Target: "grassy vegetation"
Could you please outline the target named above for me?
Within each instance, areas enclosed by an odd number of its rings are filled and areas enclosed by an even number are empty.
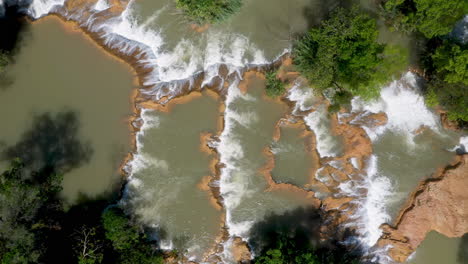
[[[310,80],[313,86],[322,91],[331,88],[335,90],[337,95],[349,94],[367,99],[375,98],[379,93],[380,87],[406,67],[408,51],[403,48],[381,44],[377,40],[378,32],[375,20],[371,18],[354,7],[350,10],[339,8],[332,12],[329,19],[323,21],[320,27],[313,29],[299,40],[294,47],[293,52],[294,62],[303,75]]]
[[[428,38],[445,35],[451,31],[455,23],[468,13],[468,1],[464,0],[389,0],[381,2],[382,13],[388,24],[390,25],[391,29],[409,33],[411,32],[418,31]]]
[[[221,22],[238,11],[242,5],[242,0],[176,0],[176,6],[184,12],[189,19],[198,24],[215,23]]]
[[[283,95],[286,90],[285,85],[281,80],[277,78],[277,72],[275,71],[269,71],[265,73],[266,79],[266,93],[269,97],[274,98]]]

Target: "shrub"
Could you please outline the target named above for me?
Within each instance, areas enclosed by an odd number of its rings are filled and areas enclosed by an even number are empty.
[[[233,14],[237,12],[241,8],[242,4],[242,0],[176,0],[176,4],[177,8],[181,9],[188,17],[196,23],[200,24],[211,23],[216,23],[222,21],[226,19]]]
[[[285,85],[282,81],[277,78],[277,72],[275,71],[269,71],[265,74],[266,78],[266,94],[270,97],[274,98],[282,95],[285,91]]]

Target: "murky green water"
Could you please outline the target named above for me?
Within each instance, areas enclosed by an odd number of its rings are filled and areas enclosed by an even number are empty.
[[[426,238],[420,246],[415,254],[407,263],[412,264],[463,264],[468,263],[468,255],[466,254],[468,250],[468,243],[462,243],[462,239],[458,238],[448,238],[434,231],[429,233]]]
[[[292,183],[297,186],[303,186],[311,182],[310,181],[311,177],[314,177],[314,171],[318,169],[316,163],[318,158],[312,145],[311,136],[303,136],[305,128],[296,126],[281,126],[280,130],[281,136],[279,141],[272,144],[272,151],[275,155],[275,167],[272,172],[272,175],[275,181],[280,182]]]
[[[216,133],[219,102],[206,95],[184,104],[176,105],[170,113],[152,111],[145,114],[145,119],[150,126],[139,139],[142,146],[132,165],[133,169],[132,177],[124,199],[128,209],[135,214],[141,222],[162,232],[163,244],[172,241],[174,247],[199,260],[215,241],[216,236],[220,234],[221,220],[221,211],[217,210],[210,202],[210,191],[201,190],[198,186],[202,181],[203,177],[211,175],[209,165],[211,157],[200,150],[200,135],[204,132]]]
[[[253,77],[248,79],[247,93],[243,95],[238,94],[227,106],[226,123],[230,132],[221,140],[222,148],[221,153],[230,157],[226,162],[228,167],[223,173],[222,188],[228,212],[228,221],[231,234],[244,235],[251,225],[261,220],[267,215],[274,213],[280,214],[288,210],[293,210],[298,207],[307,205],[310,201],[299,195],[286,190],[270,191],[268,182],[260,171],[267,163],[267,158],[263,152],[272,142],[273,133],[275,124],[286,112],[286,106],[263,97],[265,84],[262,79]],[[241,93],[236,91],[237,87],[230,87],[230,93]],[[226,153],[230,149],[235,149],[234,153]]]
[[[62,153],[64,166],[72,166],[72,170],[64,175],[63,194],[67,201],[72,202],[81,195],[93,197],[111,192],[121,177],[118,168],[130,148],[130,135],[127,121],[131,114],[130,94],[133,88],[133,77],[128,68],[107,55],[79,33],[68,33],[57,19],[48,19],[30,26],[20,47],[20,51],[0,85],[0,119],[3,125],[0,135],[0,141],[4,143],[3,150],[21,142],[21,153],[33,153],[31,160],[49,159],[56,153]],[[74,151],[81,147],[84,151]]]
[[[395,193],[388,208],[391,216],[395,218],[411,192],[415,190],[420,181],[431,176],[437,169],[445,166],[454,159],[455,154],[448,150],[448,146],[453,146],[457,144],[458,138],[455,133],[448,131],[443,131],[439,134],[430,130],[427,130],[415,137],[414,144],[408,143],[406,136],[389,131],[378,139],[374,144],[374,152],[378,157],[378,161],[379,173],[388,177],[393,181]]]

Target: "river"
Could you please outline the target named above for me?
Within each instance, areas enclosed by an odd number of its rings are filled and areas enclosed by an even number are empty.
[[[76,124],[65,131],[82,143],[85,155],[75,162],[64,176],[62,196],[68,204],[117,193],[122,179],[120,167],[130,151],[133,155],[124,168],[128,179],[121,202],[128,213],[145,226],[164,249],[176,249],[191,260],[202,262],[213,255],[221,263],[234,263],[230,249],[235,237],[248,241],[254,225],[272,214],[281,214],[301,207],[316,206],[318,199],[346,197],[351,216],[346,225],[359,231],[357,239],[370,255],[385,254],[371,249],[381,234],[380,225],[394,221],[403,203],[417,184],[454,158],[454,149],[464,132],[455,132],[444,129],[437,114],[426,107],[420,91],[420,80],[409,72],[384,87],[380,98],[369,103],[355,98],[349,111],[333,115],[327,112],[327,102],[312,92],[311,85],[297,79],[288,83],[287,102],[266,97],[263,73],[247,70],[270,64],[289,51],[295,36],[320,21],[326,12],[336,6],[335,2],[312,1],[246,0],[240,12],[227,21],[215,26],[203,27],[191,25],[169,0],[153,0],[129,1],[114,9],[115,1],[84,1],[72,7],[62,6],[63,1],[44,2],[35,0],[30,8],[30,15],[38,18],[53,10],[63,17],[79,22],[84,30],[92,34],[92,39],[70,24],[53,17],[46,17],[29,24],[14,61],[0,85],[0,115],[5,124],[0,136],[4,150],[24,141],[36,120],[44,116],[56,121],[67,112]],[[441,259],[457,264],[461,239],[450,239],[431,233],[408,263],[439,264]],[[371,146],[372,154],[360,162],[356,156],[345,157],[350,151],[336,131],[336,123],[354,114],[354,126],[364,129]],[[110,55],[100,45],[146,70],[139,74],[141,95],[134,103],[135,73],[126,64]],[[362,120],[369,114],[386,113],[387,123],[375,127]],[[381,38],[408,44],[408,39],[396,40],[391,33],[384,31]],[[55,125],[57,135],[44,133],[49,141],[65,137]],[[139,114],[135,122],[131,123],[133,114]],[[346,161],[354,167],[346,167]]]

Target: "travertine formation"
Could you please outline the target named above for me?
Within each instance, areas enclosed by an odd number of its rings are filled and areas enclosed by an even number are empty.
[[[378,243],[379,247],[390,246],[389,254],[395,261],[404,262],[417,248],[422,242],[428,233],[434,230],[448,237],[460,237],[468,232],[468,155],[458,156],[453,163],[445,168],[440,170],[432,177],[422,182],[410,197],[406,205],[400,213],[394,227],[387,225],[382,226],[384,233]]]

